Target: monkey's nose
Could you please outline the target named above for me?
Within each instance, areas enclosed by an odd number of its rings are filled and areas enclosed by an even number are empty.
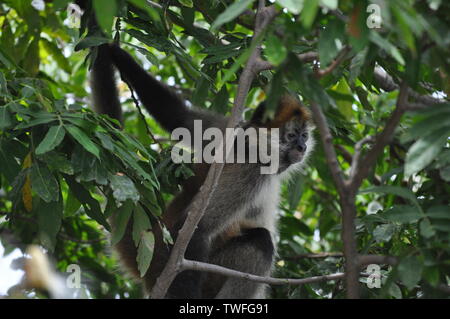
[[[297,145],[297,149],[298,151],[303,153],[304,152],[306,151],[307,147],[305,143],[303,141],[302,143],[298,143]]]

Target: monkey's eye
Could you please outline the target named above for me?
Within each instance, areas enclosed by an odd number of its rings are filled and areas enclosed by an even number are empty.
[[[292,133],[288,133],[287,136],[289,139],[294,139],[296,136],[296,134]]]
[[[307,133],[303,133],[302,136],[304,139],[308,138],[308,134]]]

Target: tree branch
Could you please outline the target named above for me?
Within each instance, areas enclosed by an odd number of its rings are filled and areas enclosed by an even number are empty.
[[[421,95],[409,88],[407,88],[407,94],[418,103],[408,103],[404,106],[406,110],[416,110],[426,108],[433,105],[448,102],[443,99],[438,99],[428,95]],[[379,66],[374,67],[374,77],[379,86],[385,91],[389,92],[397,90],[400,88],[398,84],[396,84],[392,77],[385,70]]]
[[[289,260],[308,259],[315,259],[333,257],[343,257],[343,253],[341,252],[323,252],[321,253],[313,253],[299,254],[297,255],[284,258],[282,259]]]
[[[342,211],[342,231],[341,235],[344,246],[345,266],[345,278],[347,297],[353,299],[359,298],[359,267],[356,258],[358,254],[355,236],[355,229],[354,220],[356,215],[355,198],[356,190],[349,191],[348,183],[344,178],[341,168],[338,162],[335,150],[332,141],[332,136],[323,113],[321,109],[314,101],[310,101],[311,109],[315,122],[320,132],[322,143],[325,153],[327,162],[329,167],[340,198],[340,204]]]
[[[168,261],[163,271],[157,280],[151,292],[151,298],[163,298],[177,274],[182,271],[182,267],[184,260],[184,255],[189,242],[210,201],[211,196],[214,192],[217,186],[224,164],[215,162],[211,165],[204,183],[192,201],[187,210],[187,218],[183,226],[179,232],[177,239],[173,247]],[[277,14],[276,10],[273,6],[269,7],[264,6],[265,0],[260,0],[259,3],[255,21],[255,31],[253,36],[252,43],[255,47],[248,60],[239,79],[237,91],[231,115],[226,127],[236,127],[241,119],[244,108],[244,103],[252,82],[256,74],[261,71],[260,57],[261,49],[257,42],[260,36],[264,30]],[[222,147],[226,147],[222,140]]]
[[[354,153],[352,157],[350,172],[350,179],[352,179],[355,174],[359,169],[361,152],[362,152],[362,148],[364,144],[370,143],[374,141],[374,137],[372,136],[366,136],[366,137],[359,141],[355,144]]]
[[[329,275],[309,277],[300,279],[286,278],[280,278],[264,277],[250,274],[234,270],[217,265],[200,262],[196,261],[188,260],[184,260],[182,263],[183,269],[200,271],[213,273],[223,275],[229,277],[244,279],[251,281],[273,285],[282,285],[286,284],[295,285],[299,285],[319,282],[340,279],[344,277],[344,273],[338,273]]]
[[[395,265],[399,262],[397,258],[392,256],[374,255],[359,255],[357,259],[358,259],[358,263],[361,267],[364,266],[371,264],[382,264]]]
[[[437,104],[446,103],[448,100],[435,98],[429,95],[422,95],[409,88],[408,89],[408,93],[410,97],[416,101],[416,103],[412,102],[408,103],[404,108],[408,111],[414,111],[426,108],[433,105]],[[392,76],[387,73],[381,66],[375,66],[373,74],[375,80],[380,87],[382,89],[387,92],[391,92],[399,89],[399,85],[393,80]],[[304,53],[296,55],[299,59],[299,60],[305,63],[310,63],[319,60],[319,56],[317,52],[313,51],[311,51]]]
[[[335,69],[347,58],[348,54],[351,50],[351,46],[345,46],[338,54],[336,58],[327,68],[323,69],[319,69],[315,70],[316,77],[318,77],[319,78],[329,74],[330,73]]]
[[[332,143],[332,136],[330,131],[325,117],[320,107],[313,101],[311,101],[311,109],[315,123],[319,130],[323,146],[326,156],[327,162],[329,167],[335,184],[341,197],[345,194],[345,183],[342,171],[338,161],[336,153]]]
[[[395,130],[399,123],[402,116],[406,110],[409,91],[406,83],[402,83],[397,100],[396,107],[381,133],[376,138],[373,147],[369,150],[362,161],[364,165],[358,167],[354,172],[354,174],[350,181],[350,189],[355,192],[360,186],[362,182],[368,175],[370,170],[375,164],[378,157],[385,147],[391,140]]]

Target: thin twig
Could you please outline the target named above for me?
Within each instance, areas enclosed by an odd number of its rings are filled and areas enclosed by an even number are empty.
[[[143,121],[147,133],[152,139],[160,148],[162,151],[163,149],[163,147],[159,140],[155,138],[150,129],[140,106],[140,104],[134,93],[134,91],[131,85],[127,82],[125,78],[122,78],[122,79],[127,85],[129,89],[134,103],[137,108],[142,121]]]

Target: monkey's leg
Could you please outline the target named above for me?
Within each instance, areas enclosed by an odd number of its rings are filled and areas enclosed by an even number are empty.
[[[201,287],[202,287],[202,283],[206,277],[204,273],[196,271],[187,270],[182,272],[176,276],[167,293],[166,298],[173,299],[197,299],[202,298]],[[205,237],[206,231],[201,228],[200,224],[195,231],[190,241],[185,254],[186,258],[198,261],[207,262],[208,254],[210,247],[209,240]],[[180,223],[179,229],[183,223]]]
[[[270,275],[275,253],[274,247],[270,233],[267,229],[262,228],[243,229],[243,234],[230,240],[223,246],[212,253],[210,261],[212,263],[243,272],[261,276],[266,276]],[[253,282],[243,279],[231,278],[229,277],[225,279],[222,287],[215,297],[220,299],[233,298],[243,299],[256,298],[265,298],[265,284]]]

